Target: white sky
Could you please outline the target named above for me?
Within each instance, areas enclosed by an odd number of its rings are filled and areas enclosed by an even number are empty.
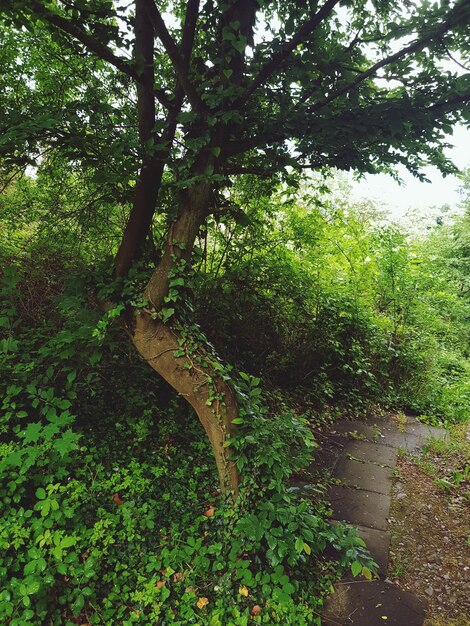
[[[423,183],[408,173],[404,167],[399,167],[399,173],[405,184],[400,186],[391,176],[385,174],[369,175],[359,182],[353,181],[351,174],[350,178],[354,199],[368,198],[376,200],[388,210],[392,218],[402,222],[408,212],[417,209],[420,214],[425,215],[433,207],[440,207],[447,204],[454,210],[462,199],[458,193],[461,182],[456,176],[443,177],[435,167],[424,168],[424,172],[431,183]],[[460,169],[470,168],[470,129],[458,125],[454,130],[454,134],[447,138],[448,143],[453,144],[453,148],[445,152]]]

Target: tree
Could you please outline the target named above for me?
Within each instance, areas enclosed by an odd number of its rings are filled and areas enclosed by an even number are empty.
[[[195,240],[209,216],[237,210],[230,201],[230,187],[235,177],[246,174],[275,179],[292,172],[333,166],[365,172],[390,171],[400,162],[419,177],[422,164],[432,163],[445,173],[454,169],[443,154],[444,136],[463,117],[470,98],[469,74],[458,75],[455,55],[468,50],[466,31],[470,21],[470,6],[466,0],[436,3],[342,0],[272,2],[265,0],[193,0],[173,2],[136,0],[132,7],[104,0],[2,0],[4,86],[2,100],[4,135],[0,145],[7,174],[60,153],[72,168],[100,173],[102,188],[115,190],[116,200],[129,201],[130,211],[113,264],[114,279],[122,282],[145,251],[156,215],[165,220],[167,234],[140,303],[126,306],[120,318],[142,357],[192,404],[213,446],[222,488],[237,493],[239,480],[226,443],[233,431],[239,408],[233,388],[202,343],[191,349],[169,294],[185,284],[191,264]],[[108,311],[116,303],[106,302]]]

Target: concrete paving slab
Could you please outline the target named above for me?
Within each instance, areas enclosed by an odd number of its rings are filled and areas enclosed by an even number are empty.
[[[313,461],[307,468],[307,472],[317,472],[321,470],[332,473],[334,470],[342,453],[342,449],[334,446],[329,447],[327,446],[322,446],[313,451]]]
[[[342,520],[348,523],[356,525],[360,525],[379,530],[387,531],[387,519],[389,514],[390,504],[390,496],[378,493],[354,489],[349,487],[341,486],[332,486],[329,491],[329,497],[333,512],[333,519]]]
[[[379,575],[385,577],[387,574],[389,560],[390,540],[390,533],[387,531],[378,530],[361,526],[357,526],[360,537],[364,540],[371,555],[379,567],[378,571]]]
[[[390,535],[388,531],[388,518],[390,506],[391,479],[398,448],[413,451],[421,447],[430,436],[446,437],[445,431],[427,426],[410,417],[398,421],[386,416],[372,416],[362,422],[340,421],[335,424],[333,436],[346,443],[334,472],[335,476],[343,481],[346,485],[330,487],[329,493],[334,519],[343,521],[357,527],[372,556],[379,566],[379,576],[386,577],[390,544]],[[425,607],[414,595],[382,580],[366,581],[348,576],[336,586],[336,590],[328,603],[322,616],[322,623],[326,626],[377,626],[385,624],[389,626],[423,626]]]
[[[395,467],[397,452],[392,447],[381,444],[362,441],[350,441],[344,449],[344,456],[347,458],[374,463],[378,465],[384,465],[392,468]]]
[[[422,626],[424,618],[425,606],[411,593],[401,590],[392,584],[377,580],[369,581],[354,580],[342,582],[338,584],[322,615],[322,623],[326,626],[384,626]]]
[[[408,434],[414,435],[420,437],[424,440],[429,438],[444,439],[448,439],[448,434],[446,430],[441,428],[434,427],[420,422],[414,418],[408,417],[405,425],[404,426],[404,431]]]
[[[409,434],[405,432],[389,432],[382,441],[382,445],[391,447],[397,449],[401,448],[411,452],[420,448],[424,443],[426,438],[419,435]]]
[[[338,420],[332,425],[330,434],[335,436],[339,440],[345,439],[358,440],[373,440],[377,431],[370,425],[364,422],[347,420],[343,419],[344,420]]]
[[[342,481],[345,485],[359,489],[375,492],[386,495],[390,494],[391,487],[392,471],[391,467],[381,467],[372,463],[341,458],[335,473],[336,478]]]
[[[364,423],[373,428],[375,432],[379,432],[383,434],[394,432],[399,432],[400,426],[398,421],[389,416],[369,416],[364,419]]]

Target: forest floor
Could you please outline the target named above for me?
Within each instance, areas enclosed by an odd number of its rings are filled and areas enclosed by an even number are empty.
[[[390,562],[388,573],[389,578],[402,589],[412,592],[427,603],[425,626],[470,626],[470,516],[469,512],[470,496],[470,427],[459,426],[453,431],[449,441],[432,440],[419,454],[400,454],[396,467],[390,515],[391,541]]]

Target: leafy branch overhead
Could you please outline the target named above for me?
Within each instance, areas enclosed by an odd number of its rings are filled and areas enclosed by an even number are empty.
[[[194,135],[204,138],[203,130],[223,124],[230,129],[217,163],[225,162],[223,173],[238,172],[246,160],[252,164],[261,151],[266,169],[292,163],[285,141],[293,140],[299,165],[354,167],[368,171],[391,167],[400,151],[405,151],[412,171],[423,161],[435,162],[445,169],[451,168],[432,148],[445,126],[460,119],[470,100],[469,77],[448,57],[452,50],[459,55],[469,50],[464,36],[470,22],[468,1],[416,6],[406,3],[377,2],[374,6],[361,2],[329,0],[323,3],[282,3],[241,0],[224,3],[203,2],[173,3],[175,10],[152,0],[138,2],[152,27],[155,40],[152,60],[136,55],[135,41],[129,31],[134,25],[134,14],[108,2],[55,2],[8,0],[9,19],[33,29],[38,22],[63,36],[65,47],[77,48],[110,64],[119,74],[146,88],[159,105],[154,121],[155,139],[173,142],[171,127],[180,112],[177,135],[184,138],[186,158],[199,145]],[[144,80],[145,65],[153,63],[153,85]],[[173,169],[183,156],[176,147],[174,160],[166,165]]]

